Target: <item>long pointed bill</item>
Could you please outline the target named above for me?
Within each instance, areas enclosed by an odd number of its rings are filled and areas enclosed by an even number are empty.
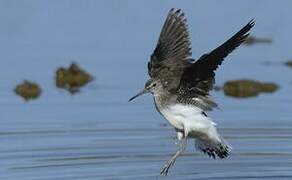
[[[130,97],[129,102],[138,97],[146,93],[148,93],[148,91],[144,89],[145,90],[143,90],[131,98]]]

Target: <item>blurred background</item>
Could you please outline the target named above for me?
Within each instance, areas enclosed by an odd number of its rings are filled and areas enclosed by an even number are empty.
[[[127,102],[129,98],[142,88],[148,77],[146,65],[155,46],[163,23],[170,8],[181,8],[186,14],[192,40],[193,58],[197,58],[221,44],[253,18],[257,19],[256,24],[251,33],[253,37],[263,38],[269,41],[243,45],[234,51],[216,72],[216,84],[222,88],[228,80],[249,79],[257,81],[274,83],[278,88],[272,93],[261,93],[249,98],[242,98],[226,96],[224,90],[211,92],[221,109],[208,113],[218,125],[220,131],[233,147],[233,152],[230,157],[224,160],[214,160],[196,151],[193,142],[189,140],[189,146],[185,156],[180,157],[170,172],[168,179],[292,179],[292,105],[292,69],[284,64],[292,58],[291,45],[292,20],[291,1],[258,0],[234,1],[230,0],[214,1],[209,0],[193,1],[148,1],[120,0],[100,1],[87,0],[33,1],[0,0],[0,57],[1,61],[0,76],[0,179],[42,180],[55,179],[166,179],[158,176],[160,168],[175,150],[175,132],[155,110],[151,95],[144,96],[131,103]],[[75,93],[56,87],[56,70],[61,67],[68,68],[73,61],[95,78]],[[26,79],[38,84],[42,92],[37,98],[27,101],[15,94],[15,88]]]

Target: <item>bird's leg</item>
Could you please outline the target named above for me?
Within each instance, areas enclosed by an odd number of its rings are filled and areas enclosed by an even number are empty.
[[[161,169],[160,174],[160,175],[165,176],[167,175],[170,167],[175,163],[176,159],[179,155],[185,151],[187,144],[187,138],[179,135],[180,132],[178,132],[178,149],[174,155],[169,159]]]

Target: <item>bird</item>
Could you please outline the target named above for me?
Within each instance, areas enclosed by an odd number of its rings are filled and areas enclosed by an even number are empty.
[[[192,58],[190,35],[185,14],[181,9],[173,8],[169,11],[159,36],[158,42],[152,54],[148,63],[148,73],[150,77],[146,82],[143,90],[128,100],[130,101],[144,94],[149,93],[153,94],[154,103],[157,110],[174,128],[176,132],[178,149],[174,154],[162,167],[160,171],[160,175],[165,176],[168,174],[170,167],[174,164],[176,160],[186,149],[188,139],[194,139],[196,149],[213,158],[226,158],[230,153],[232,148],[226,140],[220,135],[212,118],[207,115],[207,112],[219,107],[215,101],[211,96],[210,93],[215,83],[215,71],[222,63],[225,58],[245,41],[249,35],[249,31],[255,26],[255,19],[251,20],[242,28],[229,39],[219,46],[209,52],[204,54],[196,60]]]

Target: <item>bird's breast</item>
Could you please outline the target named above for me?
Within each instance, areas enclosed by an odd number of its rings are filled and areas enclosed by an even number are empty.
[[[159,99],[154,97],[155,104],[157,109],[168,122],[174,127],[178,129],[184,129],[184,128],[188,123],[188,125],[193,124],[202,118],[204,118],[202,114],[202,110],[194,106],[187,105],[179,103],[167,104],[163,104]]]

